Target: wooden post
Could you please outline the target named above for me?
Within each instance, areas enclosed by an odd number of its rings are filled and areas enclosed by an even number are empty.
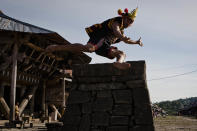
[[[35,94],[34,94],[31,100],[30,111],[32,113],[34,113],[35,100]]]
[[[44,79],[43,83],[43,87],[42,98],[42,110],[44,115],[45,115],[46,109],[46,81]]]
[[[9,119],[10,109],[7,104],[4,98],[2,97],[0,97],[0,112],[5,115],[6,119]]]
[[[62,107],[65,108],[65,81],[63,77],[62,82],[62,90],[63,94],[62,99]]]
[[[4,97],[4,85],[1,85],[0,88],[0,97]]]
[[[63,92],[62,97],[62,102],[61,113],[63,116],[65,109],[65,104],[66,106],[65,101],[66,103],[65,96],[65,78],[63,78],[62,81],[62,94]]]
[[[15,119],[15,106],[16,90],[16,86],[17,70],[17,61],[18,47],[17,43],[14,43],[14,46],[12,58],[12,73],[11,84],[10,99],[10,122],[14,121]]]
[[[45,116],[48,117],[48,103],[45,103]]]

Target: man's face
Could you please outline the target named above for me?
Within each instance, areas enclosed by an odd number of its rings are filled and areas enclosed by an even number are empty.
[[[134,21],[129,18],[130,17],[125,16],[124,18],[123,16],[123,20],[124,28],[129,28],[127,27],[131,26]]]

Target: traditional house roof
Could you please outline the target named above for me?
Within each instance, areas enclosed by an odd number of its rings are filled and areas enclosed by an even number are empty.
[[[20,33],[24,35],[24,34],[29,36],[30,37],[29,40],[32,40],[34,37],[34,41],[33,39],[35,45],[40,47],[42,48],[46,48],[48,45],[53,44],[72,44],[69,42],[57,33],[53,31],[48,30],[40,27],[23,22],[12,18],[2,13],[2,11],[0,11],[0,33],[7,34]],[[83,53],[79,54],[77,54],[78,55],[74,58],[79,57],[79,63],[83,64],[85,63],[89,63],[91,60],[91,58]],[[62,55],[66,52],[57,53]],[[37,40],[40,39],[38,38],[42,39],[42,42]],[[75,54],[71,54],[74,55],[76,55]],[[37,37],[38,39],[35,38]],[[47,41],[44,41],[45,40]]]
[[[91,61],[90,57],[83,53],[76,53],[65,51],[61,51],[50,53],[46,53],[44,49],[50,45],[57,44],[62,45],[67,44],[71,44],[71,43],[55,32],[33,25],[14,19],[4,14],[0,10],[0,49],[1,47],[0,54],[0,71],[5,74],[1,75],[9,74],[11,73],[11,69],[13,46],[17,41],[18,47],[18,61],[19,59],[18,66],[18,72],[23,72],[29,74],[35,74],[40,77],[37,78],[43,78],[43,75],[49,77],[57,76],[55,72],[59,72],[62,77],[62,75],[60,70],[71,69],[73,64],[87,64]]]

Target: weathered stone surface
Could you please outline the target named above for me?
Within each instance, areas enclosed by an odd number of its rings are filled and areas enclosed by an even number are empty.
[[[135,123],[140,125],[143,124],[147,124],[145,125],[151,124],[149,125],[153,124],[152,114],[151,105],[149,104],[141,104],[141,106],[137,107],[135,107],[134,112]]]
[[[107,128],[107,131],[128,131],[129,128],[126,126],[114,126]]]
[[[61,131],[78,131],[78,128],[76,126],[72,125],[64,125]]]
[[[79,130],[80,131],[89,131],[90,129],[90,116],[88,115],[84,115],[84,117],[83,115],[80,123]]]
[[[97,76],[93,77],[78,77],[74,79],[73,78],[73,82],[78,83],[84,83],[88,84],[93,83],[104,83],[111,82],[112,81],[112,77],[110,76],[96,77]]]
[[[65,111],[66,114],[71,115],[76,115],[80,116],[81,114],[80,106],[75,104],[76,105],[67,105]]]
[[[105,112],[96,112],[92,114],[92,119],[91,117],[92,121],[92,125],[97,126],[108,126],[109,124],[109,114]]]
[[[121,76],[113,76],[112,79],[113,82],[123,82],[137,80],[145,80],[144,74],[140,74],[136,75],[130,74],[131,75],[127,75],[123,76],[125,75]]]
[[[117,104],[119,105],[115,105],[113,110],[112,113],[114,115],[120,116],[123,115],[131,115],[132,113],[132,109],[131,105],[125,104]]]
[[[109,76],[113,74],[111,73],[116,74],[120,74],[121,71],[117,69],[112,65],[114,64],[110,64],[106,63],[108,64],[93,64],[85,65],[81,65],[77,67],[74,66],[74,70],[73,75],[76,76],[90,76],[88,77],[93,76]]]
[[[78,84],[73,82],[71,86],[70,85],[71,89],[72,90],[77,90],[78,86]]]
[[[138,125],[134,127],[129,129],[129,131],[155,131],[155,129],[153,125]]]
[[[126,84],[129,88],[146,88],[147,86],[146,81],[144,80],[134,80],[130,81],[127,81]]]
[[[68,110],[65,112],[63,121],[68,131],[151,131],[154,129],[149,95],[146,80],[146,66],[144,61],[136,61],[127,63],[131,63],[131,67],[127,70],[120,70],[116,68],[111,64],[103,64],[83,65],[79,65],[74,67],[73,76],[73,83],[70,94],[67,104]]]
[[[89,102],[90,98],[90,93],[89,92],[79,91],[71,91],[69,96],[68,99],[68,104],[76,104]]]
[[[134,118],[135,120],[134,116],[131,116],[129,122],[129,127],[133,127],[134,125]]]
[[[115,90],[111,93],[113,93],[113,96],[116,104],[131,104],[132,102],[131,90]]]
[[[124,84],[120,83],[98,83],[96,84],[80,84],[79,86],[79,90],[85,91],[89,91],[98,90],[98,91],[101,90],[106,90],[119,89],[123,89],[127,88]]]
[[[75,126],[79,125],[81,118],[80,116],[64,115],[64,120],[63,121],[64,125],[71,125]]]
[[[141,104],[150,103],[150,99],[148,89],[146,88],[133,88],[132,92],[133,90],[133,94],[134,104],[136,106],[140,106]]]
[[[113,103],[113,99],[109,97],[104,98],[106,97],[98,97],[94,103],[93,104],[93,111],[111,111],[112,109]]]
[[[145,61],[132,61],[127,63],[131,63],[132,67],[127,70],[120,70],[114,67],[113,64],[105,63],[107,64],[93,64],[79,65],[75,65],[73,68],[73,76],[76,77],[90,77],[95,76],[99,77],[104,76],[116,76],[121,75],[140,74],[144,74],[145,70]]]
[[[82,113],[88,114],[92,113],[92,103],[86,103],[82,104]]]
[[[49,122],[51,123],[47,123],[45,124],[47,128],[47,131],[61,131],[63,126],[63,123],[61,122]]]
[[[62,128],[58,127],[56,128],[47,128],[47,131],[62,131]]]
[[[128,125],[129,123],[129,117],[127,116],[112,116],[111,119],[111,125]]]
[[[102,129],[92,128],[91,131],[105,131],[105,129]]]
[[[73,83],[78,83],[89,84],[102,83],[117,82],[133,81],[134,80],[145,80],[145,75],[143,74],[128,74],[130,75],[125,75],[115,76],[111,75],[113,76],[109,76],[95,77],[97,76],[93,77],[77,77],[73,79]]]
[[[104,91],[97,91],[97,97],[103,97],[101,98],[106,97],[104,98],[108,97],[112,98],[112,94],[110,90],[106,90]]]

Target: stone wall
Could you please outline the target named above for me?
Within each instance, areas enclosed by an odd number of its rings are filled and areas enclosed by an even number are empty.
[[[153,121],[151,108],[148,90],[146,80],[146,68],[145,61],[131,61],[131,68],[127,70],[119,70],[111,64],[98,64],[78,65],[74,66],[73,71],[73,82],[71,90],[66,106],[66,110],[63,119],[63,130],[68,131],[154,131]]]

